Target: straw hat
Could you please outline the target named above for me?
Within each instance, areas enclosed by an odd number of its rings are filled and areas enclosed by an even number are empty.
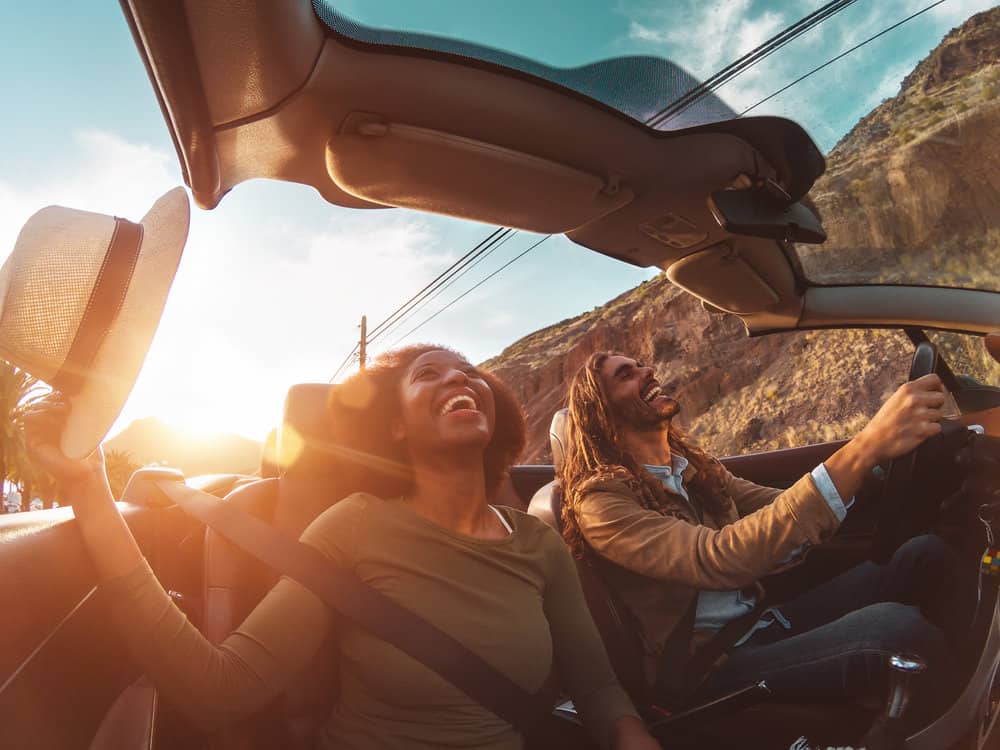
[[[68,395],[72,408],[61,439],[62,452],[70,458],[82,458],[96,448],[124,406],[151,343],[187,237],[190,213],[186,191],[178,187],[163,195],[138,224],[114,217],[57,206],[46,207],[32,216],[20,232],[12,252],[0,270],[0,356]]]

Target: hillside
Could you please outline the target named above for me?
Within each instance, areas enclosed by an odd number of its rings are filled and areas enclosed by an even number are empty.
[[[139,466],[157,463],[182,470],[186,476],[221,473],[239,473],[252,474],[260,467],[261,443],[233,434],[210,435],[193,438],[173,428],[153,416],[132,422],[126,429],[104,443],[105,450],[127,451]]]
[[[895,282],[936,280],[958,286],[995,288],[996,259],[1000,246],[1000,152],[995,148],[1000,112],[1000,8],[978,14],[947,35],[940,45],[903,80],[900,93],[872,110],[827,155],[827,170],[810,191],[830,237],[824,245],[799,248],[805,273],[833,284],[861,277]]]
[[[662,274],[591,311],[528,335],[484,364],[514,388],[528,414],[529,440],[524,462],[549,461],[547,429],[552,413],[562,405],[568,380],[593,351],[605,349],[627,352],[654,365],[659,379],[683,404],[679,423],[716,455],[757,451],[847,437],[861,427],[906,374],[912,346],[900,331],[804,331],[748,339],[738,318],[707,313],[698,300],[674,288]],[[1000,8],[979,14],[948,34],[939,46],[906,77],[897,96],[882,103],[858,123],[827,156],[828,170],[810,192],[830,236],[825,246],[802,253],[806,275],[829,283],[863,276],[889,281],[938,279],[961,286],[992,285],[1000,253],[1000,154],[994,147],[1000,132]],[[978,350],[964,357],[963,370],[981,375]]]

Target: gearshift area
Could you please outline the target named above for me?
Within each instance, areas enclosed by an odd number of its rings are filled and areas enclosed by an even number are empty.
[[[898,654],[890,657],[889,661],[888,686],[888,693],[885,712],[885,718],[891,722],[897,722],[901,721],[911,701],[914,683],[917,677],[926,670],[926,664],[919,656]]]
[[[862,745],[869,750],[904,750],[906,737],[904,720],[911,703],[919,676],[927,670],[926,662],[917,655],[897,654],[889,657],[888,687],[884,713],[876,721],[865,737]]]

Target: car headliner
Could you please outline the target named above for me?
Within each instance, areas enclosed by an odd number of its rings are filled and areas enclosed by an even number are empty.
[[[800,127],[779,117],[745,118],[668,132],[655,131],[600,102],[536,76],[466,56],[360,42],[329,29],[305,0],[290,3],[246,2],[235,13],[221,0],[172,4],[133,0],[123,5],[173,137],[188,185],[202,208],[213,208],[227,191],[244,180],[263,177],[311,185],[333,204],[357,208],[407,207],[544,233],[564,233],[577,244],[636,265],[663,267],[673,282],[716,308],[739,315],[750,333],[849,325],[912,325],[985,334],[1000,327],[1000,293],[919,286],[816,286],[807,282],[789,250],[774,241],[731,234],[720,227],[708,209],[708,196],[744,173],[776,179],[795,198],[802,198],[825,167],[820,151]],[[680,217],[694,226],[684,242],[667,244],[642,228]],[[560,124],[574,122],[571,138]]]

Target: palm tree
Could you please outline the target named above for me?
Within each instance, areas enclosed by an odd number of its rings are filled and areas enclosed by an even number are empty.
[[[0,419],[2,423],[0,430],[0,484],[10,481],[28,485],[24,488],[26,494],[30,494],[33,472],[28,460],[21,425],[21,408],[44,392],[44,387],[38,379],[4,360],[0,360]]]

